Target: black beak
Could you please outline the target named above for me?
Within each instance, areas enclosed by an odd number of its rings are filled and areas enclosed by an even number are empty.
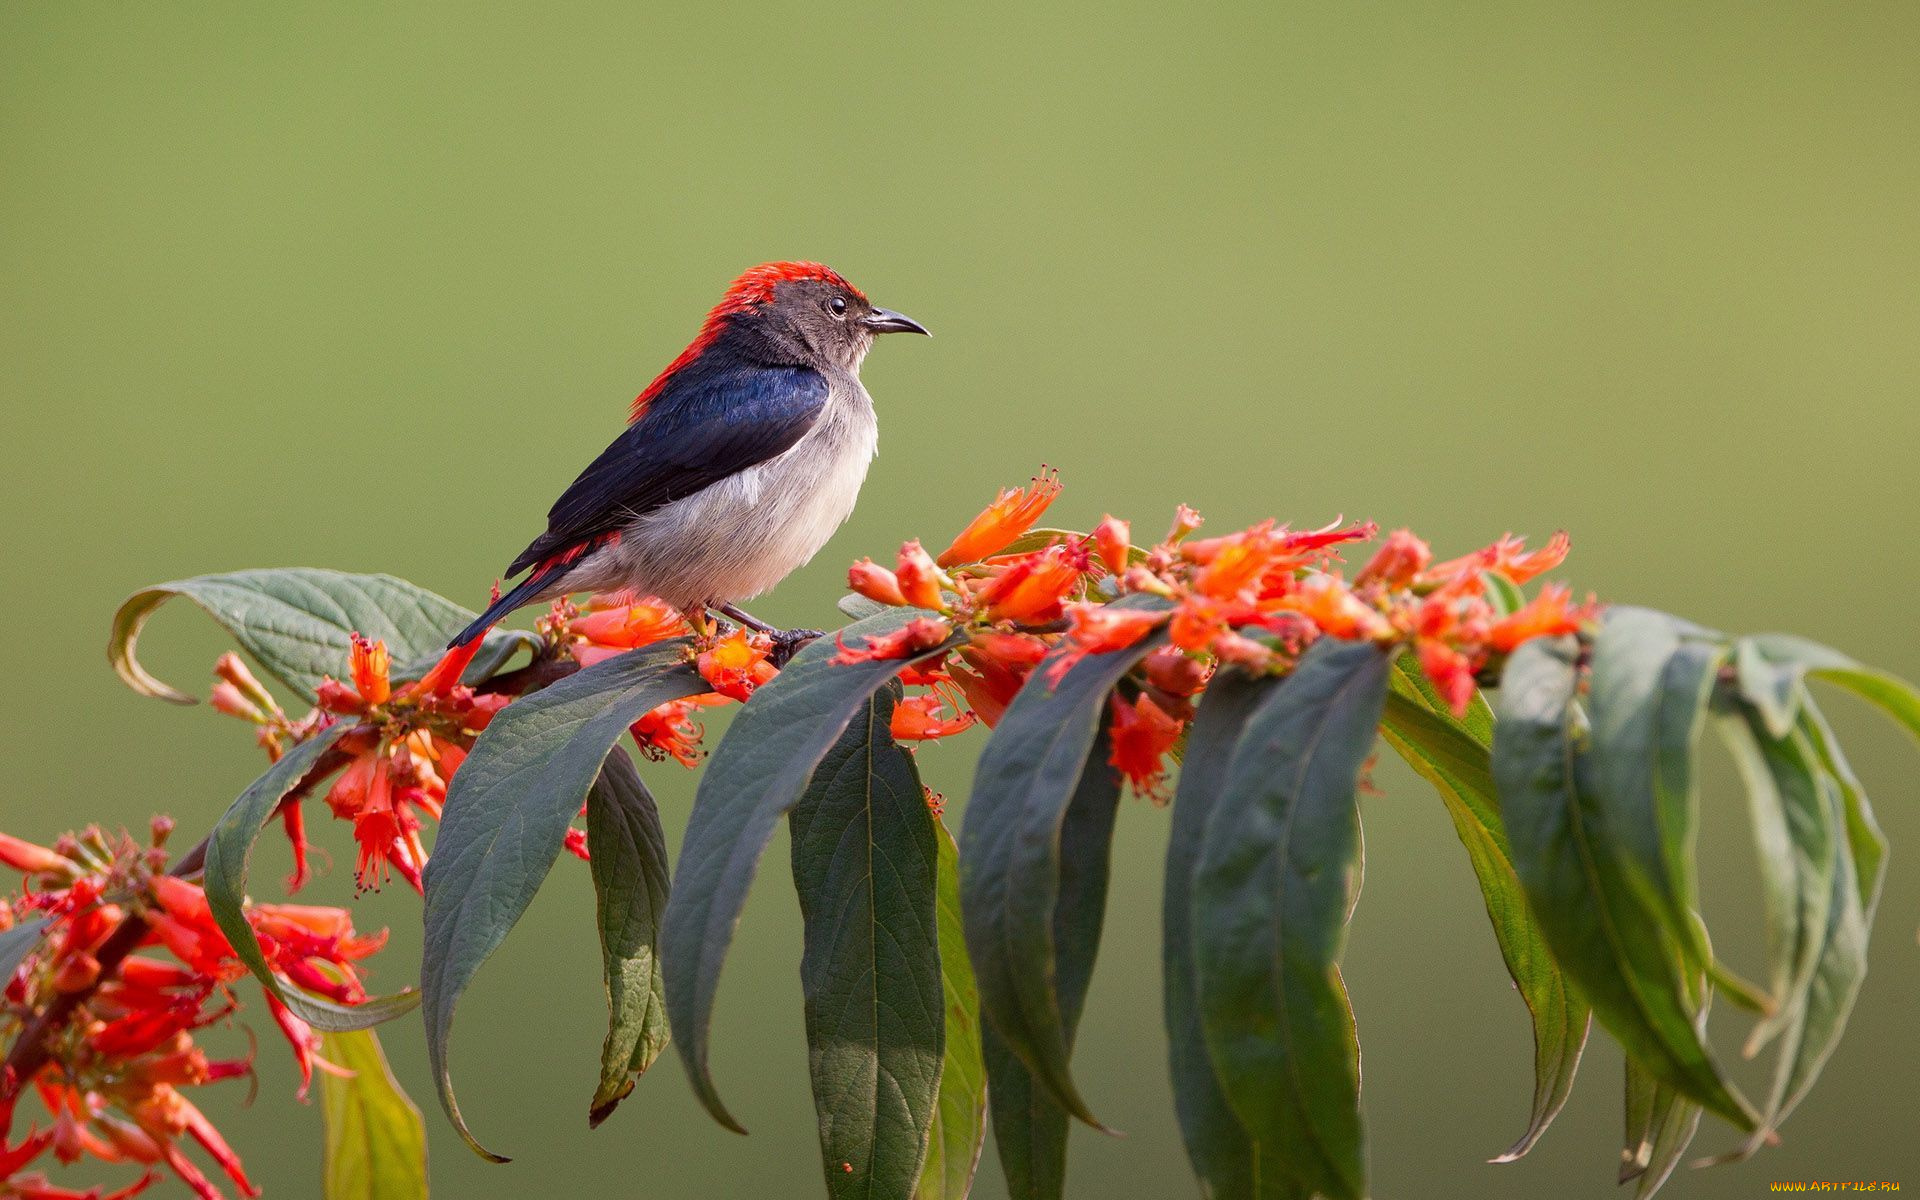
[[[931,337],[930,332],[918,322],[900,313],[882,308],[875,308],[862,320],[865,327],[873,333],[911,332]]]

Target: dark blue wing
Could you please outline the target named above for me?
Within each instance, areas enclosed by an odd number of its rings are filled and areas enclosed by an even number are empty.
[[[549,529],[527,547],[508,569],[509,576],[622,528],[633,519],[792,448],[815,422],[826,404],[829,388],[824,376],[808,368],[729,362],[711,352],[680,371],[650,403],[641,418],[628,427],[570,486],[549,511]]]

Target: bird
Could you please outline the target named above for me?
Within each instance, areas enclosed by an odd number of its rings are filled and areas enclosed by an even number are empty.
[[[450,642],[450,650],[469,646],[511,611],[576,592],[617,592],[655,596],[681,611],[699,634],[709,633],[709,610],[771,637],[780,660],[819,630],[780,630],[739,608],[808,562],[851,513],[877,447],[877,415],[858,373],[878,334],[930,332],[913,318],[875,305],[840,274],[819,262],[778,261],[751,267],[730,285],[689,344],[633,401],[628,425],[552,504],[546,526],[508,566],[507,579],[527,572]]]

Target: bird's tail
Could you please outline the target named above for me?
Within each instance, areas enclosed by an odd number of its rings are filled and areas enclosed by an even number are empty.
[[[511,612],[534,601],[551,585],[573,568],[573,560],[553,559],[539,565],[523,580],[510,590],[494,599],[487,609],[449,643],[449,649],[468,645],[484,636],[491,628]]]

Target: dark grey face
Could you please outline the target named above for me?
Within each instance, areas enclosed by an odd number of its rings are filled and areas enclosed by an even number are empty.
[[[893,332],[929,333],[923,326],[901,314],[873,306],[856,291],[819,280],[792,280],[777,285],[773,302],[761,311],[771,333],[801,350],[809,361],[817,365],[834,365],[850,371],[856,370],[878,334]]]

